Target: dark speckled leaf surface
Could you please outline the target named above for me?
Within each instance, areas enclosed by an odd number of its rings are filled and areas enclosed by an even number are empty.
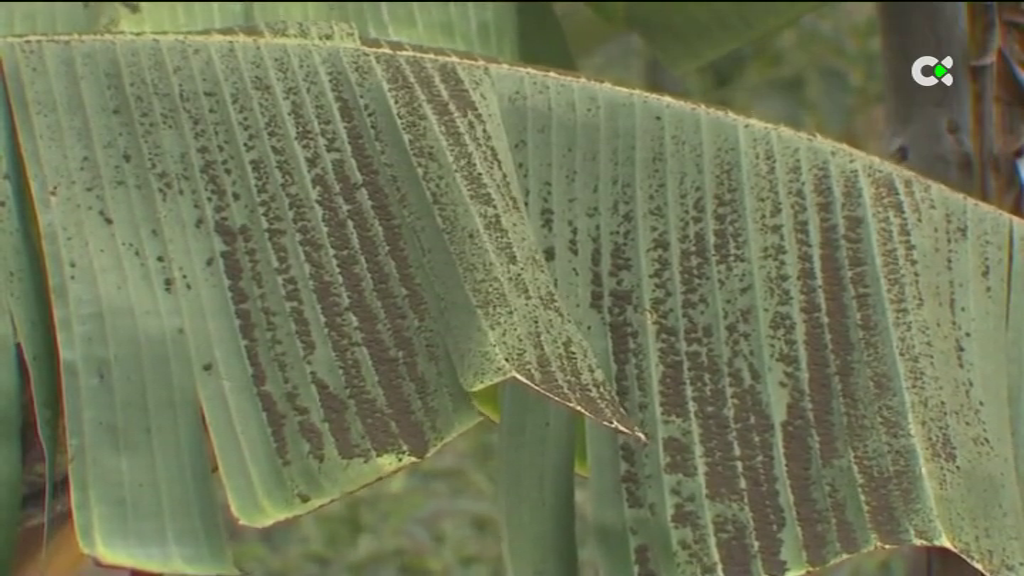
[[[1018,465],[1024,354],[1024,222],[848,148],[819,139],[658,97],[548,75],[495,67],[493,77],[535,235],[556,285],[647,443],[590,425],[588,432],[593,524],[607,574],[765,575],[798,574],[868,549],[914,543],[951,546],[992,574],[1017,573],[1024,563],[1020,532],[1024,528]]]
[[[840,145],[693,106],[571,77],[394,45],[211,36],[25,38],[0,44],[12,110],[43,235],[64,372],[76,524],[86,551],[104,558],[213,571],[226,565],[202,436],[204,415],[233,511],[245,523],[262,525],[312,508],[426,454],[479,418],[465,391],[500,380],[518,382],[595,419],[587,430],[596,521],[609,574],[790,574],[834,562],[855,552],[913,542],[952,546],[994,575],[1020,570],[1024,524],[1017,469],[1024,337],[1023,222]]]
[[[320,28],[315,43],[285,38],[256,45],[253,37],[94,39],[39,38],[12,42],[3,48],[5,79],[40,223],[62,356],[76,525],[84,550],[110,563],[188,570],[223,570],[228,566],[202,439],[205,420],[234,515],[244,524],[263,525],[311,510],[424,456],[480,419],[466,391],[502,381],[519,381],[617,429],[631,428],[584,339],[569,320],[532,240],[509,151],[490,144],[502,141],[499,103],[484,67],[461,68],[453,58],[412,59],[386,49],[343,49],[345,33],[328,44]],[[176,547],[177,532],[189,528],[205,545]],[[150,557],[138,553],[138,542],[151,542]],[[195,557],[173,561],[184,550]]]

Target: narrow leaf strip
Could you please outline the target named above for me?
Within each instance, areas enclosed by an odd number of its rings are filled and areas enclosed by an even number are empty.
[[[0,572],[7,574],[12,572],[21,520],[22,488],[22,429],[23,407],[27,405],[28,381],[20,366],[18,348],[11,311],[12,258],[17,234],[12,209],[14,169],[13,138],[12,122],[3,79],[3,68],[0,64]]]
[[[16,130],[8,115],[0,119],[0,133],[6,134],[6,144],[0,147],[0,165],[4,168],[9,194],[4,197],[5,234],[8,239],[7,292],[11,317],[26,372],[24,377],[29,385],[24,392],[30,395],[32,413],[22,415],[34,424],[34,434],[28,437],[28,445],[23,447],[26,483],[22,488],[25,495],[38,510],[27,511],[30,517],[26,523],[44,522],[43,541],[49,540],[48,524],[56,515],[67,512],[69,505],[66,488],[55,495],[55,487],[67,485],[67,452],[63,426],[59,376],[59,362],[37,215],[33,207],[18,145]]]
[[[6,574],[12,574],[19,531],[21,527],[22,477],[22,453],[21,434],[24,381],[19,369],[18,356],[13,327],[8,313],[0,305],[0,569]]]
[[[504,384],[502,392],[502,416],[499,426],[499,448],[501,455],[500,490],[506,567],[509,576],[562,576],[579,573],[575,533],[575,511],[573,457],[576,425],[573,412],[528,388],[512,384]]]
[[[560,296],[588,341],[624,407],[650,441],[642,445],[625,436],[589,444],[594,465],[619,479],[596,478],[593,505],[626,542],[603,556],[608,573],[627,574],[627,550],[633,574],[781,574],[818,568],[871,548],[923,543],[952,547],[992,573],[1016,573],[1024,556],[1021,541],[991,536],[1024,531],[1018,459],[1006,455],[1019,454],[1022,327],[1020,220],[859,153],[822,140],[668,99],[543,72],[496,67],[491,69],[532,231],[545,254]]]
[[[233,572],[209,471],[193,378],[180,358],[186,341],[180,315],[147,292],[147,286],[157,287],[151,272],[138,263],[160,245],[161,220],[138,208],[139,175],[150,178],[138,155],[136,164],[124,160],[126,147],[138,153],[139,146],[110,146],[134,135],[113,127],[112,105],[127,115],[132,105],[126,98],[107,44],[72,55],[68,50],[49,51],[53,44],[32,42],[25,52],[0,46],[29,191],[38,213],[64,372],[70,470],[77,532],[84,551],[114,565],[135,565],[166,572]]]

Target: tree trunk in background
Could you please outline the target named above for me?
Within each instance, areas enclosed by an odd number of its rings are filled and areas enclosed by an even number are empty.
[[[973,190],[972,121],[969,51],[964,2],[877,2],[876,6],[879,20],[885,76],[886,109],[892,159],[925,176],[968,194]],[[953,57],[954,64],[951,70],[954,80],[952,86],[939,85],[924,87],[914,82],[910,71],[915,59],[926,55],[942,59],[947,56]]]

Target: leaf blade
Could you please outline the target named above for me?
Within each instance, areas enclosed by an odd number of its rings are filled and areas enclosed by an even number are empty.
[[[612,459],[620,459],[618,499],[611,479],[598,478],[607,518],[628,545],[607,556],[610,571],[621,574],[625,549],[632,554],[633,573],[798,573],[873,547],[921,543],[953,547],[990,571],[1016,570],[1018,543],[984,540],[983,516],[1011,531],[1021,522],[1015,489],[986,483],[1009,512],[997,512],[993,500],[983,512],[943,447],[969,462],[974,483],[1003,477],[1013,487],[1017,467],[997,455],[1017,449],[1002,396],[1017,386],[1020,341],[1019,308],[1006,306],[1020,253],[1005,241],[1020,234],[1020,222],[938,186],[839,145],[694,106],[628,90],[603,90],[588,81],[495,69],[509,139],[521,143],[516,160],[537,242],[554,254],[548,264],[559,291],[631,415],[651,441],[644,446],[620,436],[615,444],[591,444],[591,461],[607,470]]]
[[[426,195],[453,193],[430,178],[438,166],[423,159],[493,131],[496,111],[487,94],[469,107],[465,126],[437,128],[452,108],[423,109],[424,100],[406,101],[410,79],[418,90],[471,89],[483,77],[458,75],[446,58],[403,61],[390,51],[340,48],[290,39],[259,45],[238,37],[196,36],[186,45],[178,38],[37,39],[11,42],[5,50],[26,163],[43,230],[66,381],[76,523],[84,550],[110,563],[181,572],[221,570],[227,565],[201,437],[206,420],[234,511],[243,522],[262,525],[309,510],[426,455],[479,418],[462,387],[481,384],[457,372],[448,347],[464,341],[456,332],[438,336],[437,307],[452,299],[424,282],[438,263],[450,267],[463,307],[487,285],[528,282],[509,310],[481,314],[487,339],[477,350],[497,349],[503,377],[516,377],[614,425],[621,419],[577,334],[565,322],[538,255],[530,247],[521,218],[491,219],[490,237],[517,239],[480,257],[465,251],[465,237],[480,237],[478,214],[517,199],[506,169],[492,164],[485,170],[502,196],[472,196],[478,164],[457,166],[453,201],[459,214],[442,226]],[[406,231],[396,225],[408,208],[427,227]],[[427,129],[430,137],[413,145],[397,130]],[[402,189],[384,165],[407,165]],[[436,259],[461,242],[462,258]],[[579,370],[587,371],[590,389],[574,383]],[[208,504],[187,510],[173,503],[201,500]],[[419,200],[407,208],[399,189]],[[66,154],[71,150],[87,151],[73,163]],[[528,298],[540,299],[547,307],[536,310]],[[499,326],[510,338],[494,340]],[[124,430],[144,431],[128,440]],[[139,542],[166,542],[143,549]],[[94,71],[82,82],[82,67]]]
[[[502,392],[502,417],[499,427],[499,447],[502,452],[500,479],[500,491],[506,567],[510,576],[559,576],[579,572],[576,543],[573,461],[576,425],[574,413],[525,387],[504,384]]]

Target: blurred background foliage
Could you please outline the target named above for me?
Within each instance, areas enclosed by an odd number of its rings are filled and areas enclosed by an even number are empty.
[[[883,132],[881,47],[873,3],[842,2],[830,4],[806,16],[780,33],[736,50],[698,71],[681,78],[672,77],[654,58],[639,39],[631,35],[616,36],[581,3],[557,3],[569,40],[584,73],[623,85],[673,94],[795,129],[817,133],[868,151],[879,149]]]
[[[496,426],[486,421],[441,450],[435,457],[382,480],[315,513],[262,530],[236,528],[238,567],[251,576],[499,576],[503,575],[496,488]],[[591,14],[582,3],[557,3],[569,40],[583,73],[622,85],[672,94],[800,130],[817,133],[873,153],[882,149],[884,135],[880,43],[872,3],[833,3],[805,17],[781,33],[735,51],[696,72],[677,78],[666,70],[635,36],[616,33]],[[587,540],[586,479],[579,478],[577,494],[581,556],[588,576],[598,574],[591,561],[593,548]],[[93,576],[118,574],[93,568],[84,573]]]

